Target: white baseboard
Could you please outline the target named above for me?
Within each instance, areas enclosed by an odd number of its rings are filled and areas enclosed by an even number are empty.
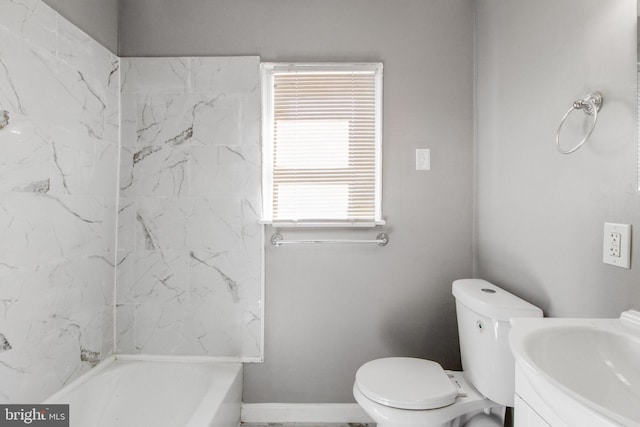
[[[358,404],[295,404],[273,403],[242,403],[241,420],[246,423],[319,423],[375,423],[362,409]]]

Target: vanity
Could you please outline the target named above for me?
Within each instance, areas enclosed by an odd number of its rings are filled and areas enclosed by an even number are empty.
[[[579,427],[640,426],[640,311],[625,311],[618,319],[571,319],[553,318],[531,319],[513,319],[509,341],[516,363],[515,388],[515,427]]]

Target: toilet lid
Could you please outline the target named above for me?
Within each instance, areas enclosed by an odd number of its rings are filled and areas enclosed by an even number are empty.
[[[457,389],[439,364],[432,361],[414,358],[393,357],[374,360],[363,365],[356,373],[356,384],[360,391],[369,399],[386,406],[403,409],[419,410],[440,408],[454,403],[457,395]]]

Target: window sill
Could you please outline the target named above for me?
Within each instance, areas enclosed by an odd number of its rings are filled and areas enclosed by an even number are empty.
[[[374,228],[378,226],[386,225],[386,221],[382,220],[366,222],[352,221],[319,221],[315,222],[311,221],[275,221],[262,219],[258,223],[265,225],[270,225],[275,228]]]

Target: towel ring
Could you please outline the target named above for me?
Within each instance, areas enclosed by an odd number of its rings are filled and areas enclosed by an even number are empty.
[[[565,114],[559,124],[556,136],[556,147],[559,152],[563,154],[571,154],[580,148],[588,140],[595,128],[597,122],[598,114],[602,106],[603,100],[603,95],[599,92],[593,92],[584,99],[580,99],[575,101],[572,106]],[[560,136],[561,130],[567,118],[575,110],[583,110],[588,115],[593,117],[592,124],[581,141],[572,148],[568,150],[562,149],[560,145]]]

